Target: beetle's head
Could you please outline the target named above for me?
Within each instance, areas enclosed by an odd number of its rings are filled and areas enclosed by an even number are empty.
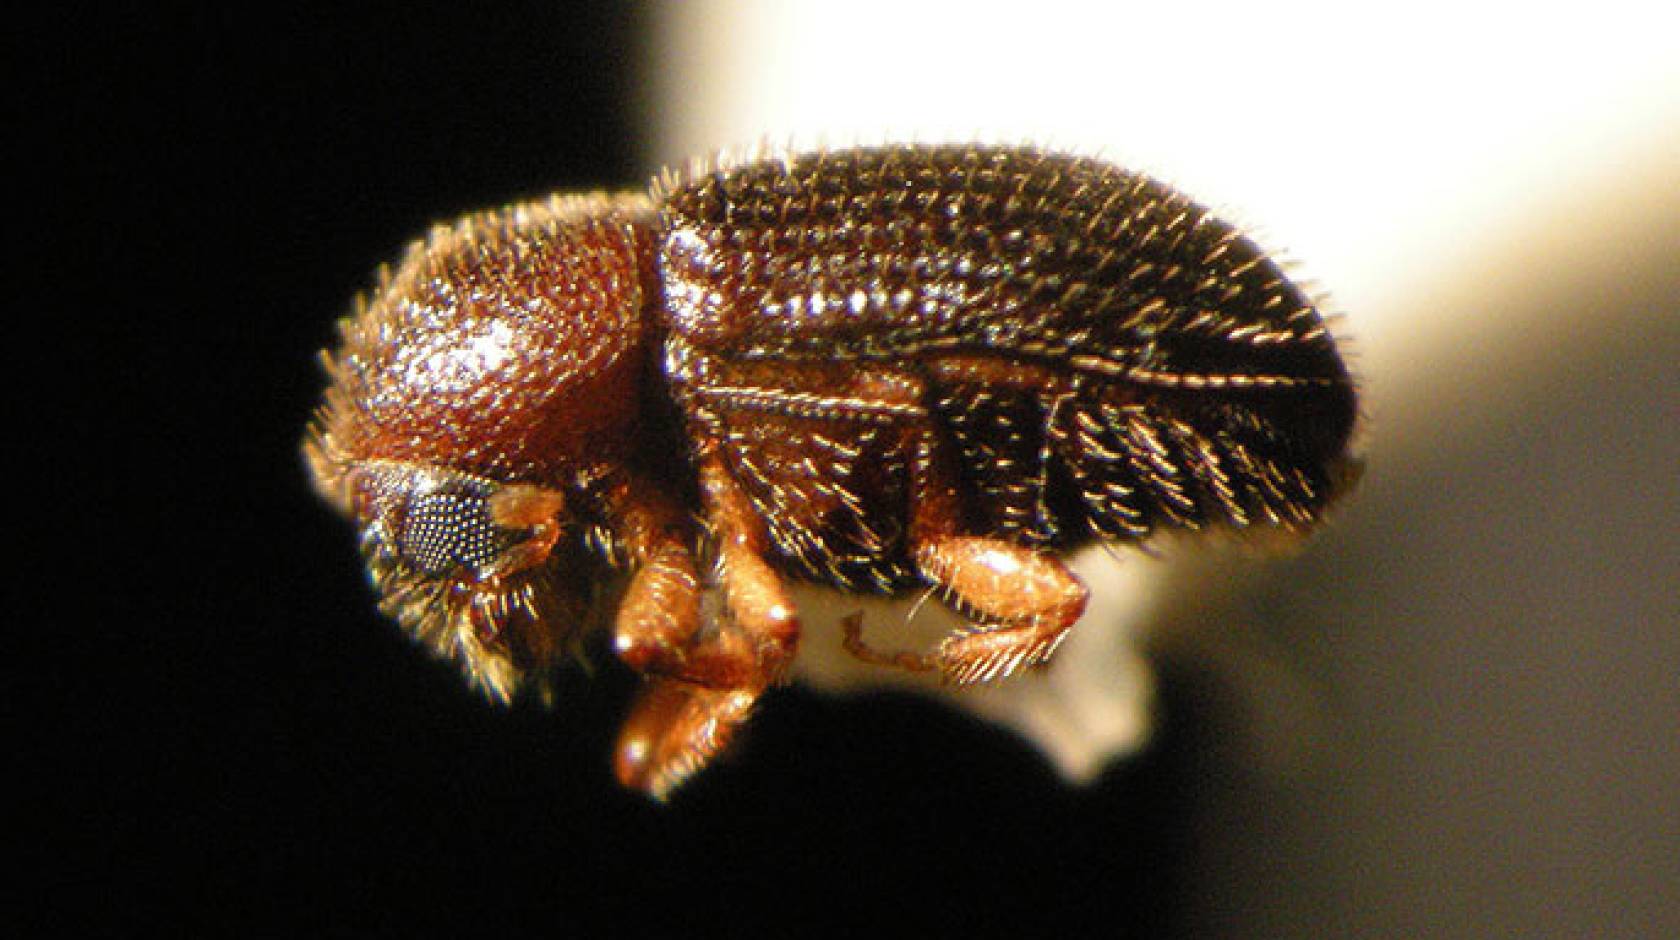
[[[524,676],[557,657],[575,634],[579,612],[559,610],[573,594],[558,579],[577,580],[552,556],[562,533],[578,541],[563,498],[612,473],[635,445],[646,351],[643,312],[652,271],[648,210],[642,197],[572,197],[471,216],[414,244],[394,272],[382,272],[376,287],[341,326],[341,346],[324,357],[330,382],[326,398],[308,432],[305,451],[317,491],[361,526],[363,549],[385,610],[440,654],[463,660],[475,681],[496,697],[509,698]]]

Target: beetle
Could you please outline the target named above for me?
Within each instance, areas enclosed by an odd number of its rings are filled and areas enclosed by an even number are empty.
[[[953,685],[986,682],[1047,661],[1086,607],[1087,591],[1058,555],[1087,541],[1136,542],[1164,530],[1309,530],[1356,475],[1357,392],[1316,302],[1249,238],[1167,184],[1099,160],[1026,147],[900,145],[778,154],[664,174],[646,194],[567,195],[468,216],[416,242],[341,324],[341,344],[323,356],[330,384],[303,445],[315,488],[355,522],[381,607],[498,701],[543,678],[600,621],[618,658],[647,678],[620,735],[614,766],[622,783],[662,798],[726,746],[764,692],[787,676],[802,630],[786,584],[799,578],[862,593],[933,589],[969,623],[925,653],[878,654],[849,622],[845,646],[870,662],[936,672]]]

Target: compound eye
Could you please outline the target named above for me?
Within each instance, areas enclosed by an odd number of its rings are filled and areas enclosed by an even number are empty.
[[[460,490],[442,490],[415,494],[410,497],[397,539],[397,552],[412,569],[427,575],[444,575],[464,569],[479,574],[490,573],[511,548],[521,540],[523,534],[497,525],[491,516],[487,494]]]
[[[392,461],[369,461],[355,468],[345,479],[348,500],[364,529],[365,550],[424,580],[465,577],[476,582],[503,576],[544,562],[557,537],[563,501],[558,491],[536,485],[501,482],[441,467]]]

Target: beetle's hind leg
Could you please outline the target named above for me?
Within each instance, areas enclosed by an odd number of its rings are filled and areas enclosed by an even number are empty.
[[[974,620],[970,628],[957,631],[942,641],[932,659],[946,681],[957,685],[986,682],[1048,660],[1083,612],[1089,595],[1082,583],[1055,556],[999,539],[965,536],[943,536],[930,539],[915,546],[916,562],[921,573],[947,593],[951,605]]]
[[[622,782],[660,799],[725,748],[765,688],[782,679],[798,645],[799,622],[780,580],[762,559],[766,539],[761,523],[732,480],[713,457],[701,465],[701,485],[709,520],[717,541],[725,614],[708,623],[700,607],[703,588],[678,510],[652,488],[631,480],[611,499],[613,524],[636,567],[616,618],[614,644],[620,659],[650,677],[620,734],[614,769]]]
[[[918,434],[912,478],[910,552],[918,571],[943,594],[949,604],[972,620],[971,626],[944,638],[931,660],[948,683],[967,684],[989,681],[1048,660],[1085,609],[1089,591],[1056,556],[1003,539],[962,533],[962,496],[948,453],[936,429],[929,428]]]

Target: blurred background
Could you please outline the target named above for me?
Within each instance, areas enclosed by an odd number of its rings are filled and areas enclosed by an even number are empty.
[[[26,413],[18,437],[47,434],[49,533],[75,546],[43,585],[56,613],[16,688],[45,693],[41,709],[23,705],[25,816],[15,850],[37,874],[21,926],[207,926],[279,933],[398,933],[413,927],[534,932],[721,928],[734,934],[892,925],[975,934],[1074,932],[1136,937],[1669,936],[1680,934],[1680,472],[1680,21],[1654,5],[1412,4],[1369,9],[1316,5],[768,3],[413,5],[351,11],[273,7],[84,21],[69,12],[25,52],[20,140],[54,206],[36,217],[20,309],[43,334],[22,387],[55,407]],[[1248,227],[1327,292],[1366,392],[1368,473],[1322,535],[1286,559],[1183,546],[1092,563],[1101,603],[1049,677],[960,706],[809,665],[812,682],[771,696],[739,750],[662,808],[615,789],[606,758],[632,679],[610,662],[563,680],[557,710],[490,708],[375,614],[348,529],[309,494],[294,447],[321,387],[314,356],[373,270],[434,220],[559,189],[640,187],[660,167],[730,147],[905,140],[1033,141],[1104,156],[1170,181]]]

